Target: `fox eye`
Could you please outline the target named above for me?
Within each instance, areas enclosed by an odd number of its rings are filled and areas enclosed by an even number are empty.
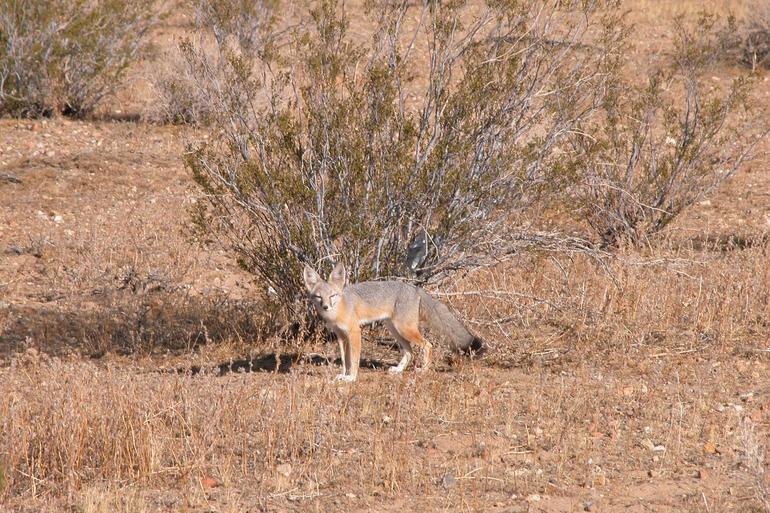
[[[319,295],[313,295],[312,294],[311,299],[316,300],[320,300],[323,298]]]

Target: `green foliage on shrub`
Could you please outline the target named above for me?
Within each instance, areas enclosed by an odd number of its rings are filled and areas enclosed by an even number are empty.
[[[61,113],[76,116],[84,116],[92,113],[102,99],[114,92],[121,82],[129,65],[143,55],[148,47],[146,35],[159,19],[156,2],[152,0],[0,0],[0,114],[16,116],[43,116]]]

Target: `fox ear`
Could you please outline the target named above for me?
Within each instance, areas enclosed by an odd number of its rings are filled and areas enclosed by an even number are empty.
[[[317,272],[305,263],[303,271],[303,277],[307,290],[311,291],[314,286],[318,284],[321,280],[321,278]]]
[[[344,265],[341,261],[340,263],[336,264],[329,276],[328,281],[331,285],[335,286],[341,289],[346,285],[347,278],[345,269]]]

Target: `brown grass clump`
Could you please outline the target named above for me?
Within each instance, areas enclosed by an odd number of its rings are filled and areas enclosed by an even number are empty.
[[[626,249],[603,263],[582,256],[536,255],[520,259],[515,265],[482,272],[455,284],[454,288],[437,292],[464,313],[470,324],[485,332],[487,340],[499,350],[497,358],[520,359],[524,354],[546,350],[569,353],[578,358],[598,352],[608,354],[619,350],[626,354],[650,354],[677,351],[718,353],[762,350],[770,332],[767,316],[770,293],[770,276],[766,263],[770,249],[766,235],[753,237],[700,235],[688,239],[677,233],[645,250]],[[516,335],[516,344],[509,342]]]

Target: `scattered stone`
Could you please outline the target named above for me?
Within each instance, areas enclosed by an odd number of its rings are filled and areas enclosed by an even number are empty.
[[[502,512],[504,513],[527,513],[530,507],[529,503],[525,501],[520,501],[513,504],[507,509]]]
[[[221,482],[215,478],[209,475],[205,475],[201,480],[201,486],[205,489],[210,489],[222,486]]]
[[[481,458],[487,458],[489,454],[489,452],[485,443],[483,442],[479,442],[474,449],[473,454],[474,457]]]
[[[589,500],[588,500],[583,503],[583,511],[589,512],[593,511],[593,501]]]
[[[710,454],[719,455],[722,453],[718,450],[716,443],[711,440],[704,444],[704,451]]]
[[[0,173],[0,183],[10,183],[21,184],[22,182],[20,179],[15,176],[8,174]]]
[[[457,484],[457,479],[450,473],[446,473],[442,479],[442,486],[447,490],[456,486]]]
[[[284,463],[282,464],[281,464],[276,467],[276,471],[281,475],[285,477],[289,477],[291,475],[292,469],[291,465],[288,463]]]
[[[652,452],[665,452],[666,450],[665,446],[661,444],[655,444],[649,439],[643,439],[640,443],[641,446],[647,449]]]

